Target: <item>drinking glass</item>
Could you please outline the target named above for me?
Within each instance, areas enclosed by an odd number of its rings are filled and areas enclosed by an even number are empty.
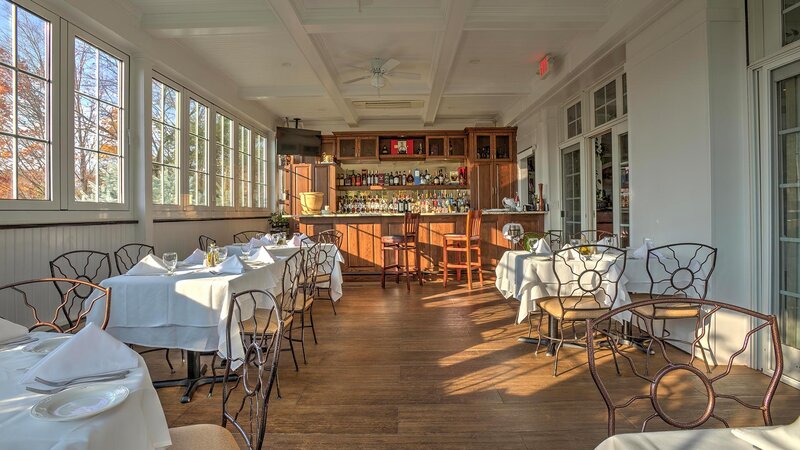
[[[578,239],[570,239],[569,241],[570,247],[572,247],[574,248],[579,246],[580,242],[580,240]]]
[[[251,246],[249,242],[247,243],[246,243],[241,246],[242,254],[241,256],[242,260],[247,261],[249,258],[251,250]]]
[[[220,247],[218,250],[219,257],[220,261],[224,261],[226,259],[228,255],[228,251],[226,247]]]
[[[167,276],[172,276],[177,265],[177,257],[178,259],[177,253],[173,252],[163,253],[163,260],[168,270]]]

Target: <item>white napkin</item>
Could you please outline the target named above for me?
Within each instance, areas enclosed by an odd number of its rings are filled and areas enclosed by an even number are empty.
[[[21,384],[33,383],[37,377],[53,381],[57,381],[92,375],[137,368],[139,361],[138,356],[135,352],[106,332],[100,329],[93,323],[89,323],[86,327],[32,366],[20,379]]]
[[[612,246],[613,244],[612,239],[609,237],[605,237],[601,239],[595,244],[599,245]]]
[[[302,241],[308,237],[307,235],[300,233],[302,234],[298,234],[294,235],[289,244],[290,245],[296,247],[300,247],[302,243]]]
[[[274,260],[272,256],[267,250],[267,249],[263,247],[259,247],[259,248],[251,252],[248,259],[252,262],[257,262],[261,263],[268,264],[274,263]]]
[[[633,256],[636,259],[643,259],[647,258],[649,250],[655,247],[651,241],[647,241],[634,251]],[[660,252],[657,251],[652,253],[658,257],[662,257]]]
[[[531,252],[537,255],[551,255],[552,251],[549,245],[545,239],[539,238],[531,248]]]
[[[197,265],[204,264],[206,257],[206,253],[200,249],[195,249],[193,253],[190,256],[183,260],[183,265]]]
[[[245,268],[244,264],[240,258],[236,255],[232,255],[227,258],[221,263],[214,267],[214,271],[221,273],[232,274],[240,274],[244,272]]]
[[[148,276],[165,274],[169,271],[162,259],[152,254],[148,254],[128,271],[126,275],[135,276]]]
[[[513,241],[518,240],[524,235],[524,229],[521,224],[515,223],[508,223],[503,226],[502,231],[503,236],[507,240]]]
[[[263,243],[263,245],[275,245],[276,243],[272,236],[268,235],[264,235],[261,239],[261,240]]]
[[[770,428],[751,428],[731,429],[732,433],[737,437],[745,441],[762,450],[779,450],[795,448],[800,448],[800,417],[791,424]]]
[[[265,244],[262,240],[254,238],[251,238],[249,242],[251,248],[256,248],[264,246]]]
[[[14,323],[0,317],[0,345],[4,342],[16,339],[26,335],[28,333],[28,329],[21,325]]]

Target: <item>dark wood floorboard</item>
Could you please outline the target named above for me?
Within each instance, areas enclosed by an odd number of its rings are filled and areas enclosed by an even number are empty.
[[[588,371],[585,351],[570,348],[562,353],[560,377],[552,377],[552,359],[541,353],[534,357],[532,346],[517,342],[517,337],[527,333],[527,325],[514,325],[517,304],[503,299],[492,285],[471,292],[461,287],[446,290],[433,281],[422,287],[413,284],[411,293],[390,283],[385,291],[377,283],[348,283],[335,317],[326,301],[313,306],[319,344],[314,344],[309,332],[306,347],[308,363],[295,372],[289,353],[283,353],[280,368],[282,399],[272,399],[269,410],[267,447],[284,449],[305,448],[347,449],[366,448],[520,449],[553,448],[591,449],[606,437],[606,410]],[[207,397],[208,387],[201,387],[190,404],[179,404],[180,389],[170,388],[158,390],[170,426],[220,422],[221,387],[217,387],[212,398]],[[776,424],[790,423],[800,412],[797,407],[800,392],[782,384],[772,407]],[[767,376],[739,366],[725,385],[735,391],[746,393],[754,386],[766,386]],[[759,415],[720,402],[721,411],[731,412],[733,426],[759,425]],[[162,351],[145,354],[154,379],[171,378]],[[674,386],[688,405],[703,403],[704,394],[697,385]],[[636,408],[618,419],[618,431],[635,431],[638,421]],[[174,351],[172,360],[180,374],[185,371]],[[656,423],[652,429],[664,429]]]

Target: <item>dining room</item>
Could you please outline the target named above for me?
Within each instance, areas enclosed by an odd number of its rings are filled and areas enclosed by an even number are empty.
[[[800,0],[0,0],[0,449],[419,449],[687,449],[800,449]]]

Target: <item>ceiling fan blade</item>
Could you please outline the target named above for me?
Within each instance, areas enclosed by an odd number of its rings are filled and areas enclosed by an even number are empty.
[[[390,72],[391,71],[401,63],[397,60],[390,58],[384,62],[380,68],[384,73]]]
[[[388,77],[394,77],[399,79],[420,80],[421,78],[421,74],[416,73],[400,72],[391,72],[389,73],[383,74]]]
[[[372,76],[368,75],[364,75],[366,76],[362,76],[346,80],[342,81],[343,84],[349,84],[366,79],[370,78]]]

